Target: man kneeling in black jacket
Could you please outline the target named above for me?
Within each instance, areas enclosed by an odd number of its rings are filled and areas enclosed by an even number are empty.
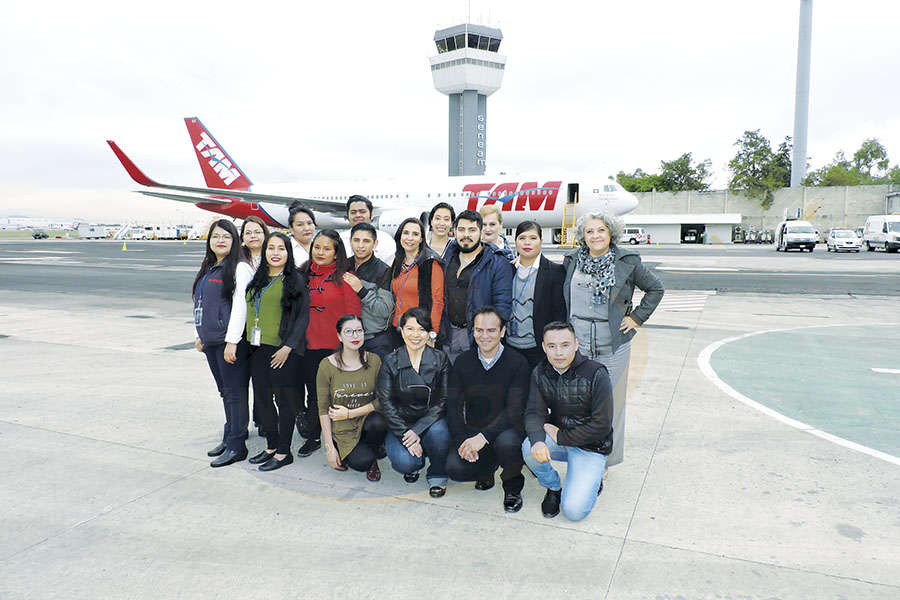
[[[504,493],[504,509],[508,512],[517,512],[522,506],[521,492],[523,485],[521,446],[523,435],[523,414],[528,382],[528,365],[526,359],[512,348],[504,347],[501,341],[506,332],[499,312],[493,306],[485,306],[476,311],[473,320],[473,330],[476,347],[460,354],[451,368],[449,379],[446,418],[452,441],[446,465],[448,474],[455,481],[476,481],[476,490],[487,490],[494,486],[494,473],[499,463]]]
[[[552,321],[543,330],[543,347],[546,357],[532,372],[524,425],[528,436],[522,445],[523,459],[547,491],[542,504],[543,516],[553,518],[561,511],[571,520],[577,521],[586,517],[591,511],[602,488],[602,478],[607,458],[612,449],[612,424],[613,406],[609,376],[606,367],[577,353],[578,345],[572,324]],[[551,466],[550,459],[568,462],[566,484],[563,490],[558,472]]]

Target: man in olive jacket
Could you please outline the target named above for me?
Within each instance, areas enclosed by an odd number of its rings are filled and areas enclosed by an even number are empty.
[[[612,424],[613,408],[609,376],[606,368],[578,353],[578,343],[571,323],[551,322],[544,328],[542,343],[546,358],[532,370],[529,396],[525,416],[526,439],[522,445],[523,459],[547,491],[542,506],[543,515],[551,519],[562,511],[570,520],[577,521],[586,517],[591,511],[602,488],[602,478],[607,458],[613,446]],[[551,465],[551,459],[565,461],[568,465],[565,489],[558,473]]]

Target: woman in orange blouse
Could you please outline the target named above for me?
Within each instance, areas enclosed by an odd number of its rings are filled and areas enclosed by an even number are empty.
[[[392,288],[395,304],[394,326],[397,327],[399,316],[411,308],[420,307],[429,312],[434,329],[429,334],[430,339],[429,343],[433,346],[440,328],[444,304],[444,274],[439,258],[426,244],[424,226],[417,218],[408,218],[402,222],[395,235],[396,252],[392,267]],[[395,328],[395,345],[399,346],[403,342]]]

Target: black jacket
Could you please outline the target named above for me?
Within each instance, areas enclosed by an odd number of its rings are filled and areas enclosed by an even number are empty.
[[[566,274],[563,266],[549,260],[541,254],[535,281],[535,289],[533,307],[533,323],[535,338],[537,346],[541,346],[544,327],[549,323],[555,321],[567,321],[567,314],[566,305],[563,293],[563,284]]]
[[[377,394],[382,413],[388,422],[388,429],[398,437],[402,437],[405,432],[411,428],[420,437],[433,424],[445,414],[450,363],[445,353],[425,346],[418,373],[413,369],[405,346],[401,346],[384,357],[377,381]]]
[[[310,299],[306,277],[298,272],[298,286],[294,298],[289,298],[283,293],[281,302],[282,310],[282,316],[279,329],[279,336],[282,340],[283,345],[290,347],[292,353],[303,356],[306,349],[306,331],[309,324],[310,312]]]
[[[543,426],[548,421],[559,428],[557,443],[563,446],[576,446],[582,449],[608,455],[612,451],[613,439],[612,425],[613,409],[612,392],[608,372],[605,366],[588,359],[577,352],[574,361],[561,376],[545,358],[532,372],[529,397],[525,414],[526,431],[532,444],[546,441]]]

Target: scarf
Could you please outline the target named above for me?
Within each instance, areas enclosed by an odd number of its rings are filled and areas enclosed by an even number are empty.
[[[582,272],[593,277],[590,286],[592,290],[591,304],[606,304],[609,296],[609,291],[615,284],[614,266],[615,260],[615,249],[611,246],[606,254],[599,257],[591,256],[586,246],[582,246],[576,257],[576,266]]]

